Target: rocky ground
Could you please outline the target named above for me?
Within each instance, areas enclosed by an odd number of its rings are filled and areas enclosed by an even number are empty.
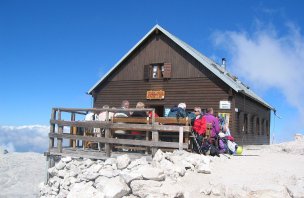
[[[27,153],[8,153],[6,154],[0,153],[0,198],[13,197],[39,197],[39,188],[38,184],[45,181],[46,175],[46,161],[45,157],[41,154],[29,152]]]
[[[67,157],[58,162],[55,167],[48,170],[52,176],[47,185],[42,184],[45,179],[46,163],[44,155],[33,153],[10,153],[0,156],[0,197],[35,197],[39,196],[46,197],[192,197],[304,197],[304,137],[299,135],[296,141],[267,146],[246,146],[243,152],[244,156],[233,156],[209,157],[185,152],[163,153],[159,151],[152,161],[143,157],[132,161],[127,154],[104,161],[100,160],[94,161],[88,159],[84,160],[74,159]]]

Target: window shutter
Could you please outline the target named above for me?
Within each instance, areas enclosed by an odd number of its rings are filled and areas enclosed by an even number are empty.
[[[164,67],[163,78],[171,78],[171,75],[172,67],[171,63],[164,63]]]
[[[144,65],[144,78],[145,80],[149,80],[150,76],[150,65]]]

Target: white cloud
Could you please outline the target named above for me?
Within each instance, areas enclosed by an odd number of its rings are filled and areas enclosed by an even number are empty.
[[[304,84],[304,37],[301,33],[300,28],[290,22],[284,26],[284,34],[280,33],[274,26],[268,24],[266,28],[261,22],[255,31],[250,33],[242,31],[241,32],[235,31],[218,32],[214,34],[214,42],[217,47],[222,46],[231,54],[231,68],[233,73],[244,79],[257,90],[260,91],[265,91],[274,88],[280,90],[290,104],[298,109],[301,118],[304,119],[304,104],[302,101],[304,97],[304,89],[302,88]]]
[[[10,152],[16,151],[19,152],[25,152],[29,151],[38,152],[42,152],[47,151],[48,147],[48,140],[49,126],[39,125],[26,125],[24,126],[0,126],[0,145],[3,149],[7,149]]]

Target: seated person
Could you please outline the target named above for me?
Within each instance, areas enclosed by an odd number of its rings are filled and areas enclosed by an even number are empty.
[[[106,116],[107,112],[105,111],[101,111],[98,116],[98,120],[101,121],[106,121]],[[113,118],[114,114],[113,112],[109,112],[109,120],[111,120]],[[105,109],[109,109],[110,107],[107,105],[105,105],[101,108]]]
[[[193,126],[193,130],[198,134],[201,135],[205,135],[206,129],[206,119],[201,113],[201,108],[199,107],[195,107],[194,110],[195,115],[196,115]]]
[[[220,132],[220,128],[219,121],[213,114],[214,113],[213,108],[209,108],[208,107],[207,112],[203,117],[205,117],[206,121],[206,123],[211,123],[212,125],[212,130],[210,136],[212,137],[216,137],[219,132]]]
[[[170,111],[168,115],[168,117],[184,118],[188,116],[187,112],[186,111],[186,104],[184,103],[179,103],[177,107],[172,107],[174,108],[170,109]]]
[[[128,117],[130,116],[130,112],[128,111],[123,111],[115,113],[114,117]],[[129,109],[129,101],[126,100],[122,101],[122,103],[121,108],[124,109]]]
[[[147,117],[148,115],[146,111],[134,111],[131,116],[132,117]],[[138,102],[136,105],[136,109],[144,109],[145,105],[143,102]],[[142,133],[138,131],[132,131],[131,133],[132,135],[136,135],[135,139],[136,138],[137,139],[141,138],[140,136]]]

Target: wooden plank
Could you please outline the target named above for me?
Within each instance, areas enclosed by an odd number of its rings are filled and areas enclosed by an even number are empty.
[[[115,148],[125,149],[132,150],[130,149],[134,150],[138,150],[145,151],[146,149],[146,147],[142,147],[130,146],[126,146],[123,145],[119,146],[115,146]]]
[[[54,147],[54,138],[49,138],[49,150]],[[53,107],[51,114],[51,120],[55,120],[56,118],[56,111]],[[50,133],[55,133],[55,124],[52,124],[51,122],[50,127]]]
[[[58,150],[59,153],[62,152],[62,138],[57,138]],[[65,126],[58,126],[58,133],[60,136],[63,132],[63,127]],[[61,118],[61,111],[58,111],[58,119],[60,122]]]
[[[107,142],[105,145],[105,150],[107,158],[108,157],[110,157],[111,153],[111,147],[109,143]],[[105,140],[107,138],[108,140],[111,136],[111,132],[110,129],[105,129]]]
[[[172,117],[159,117],[155,118],[155,121],[163,124],[181,124],[185,125],[188,124],[188,119],[186,118],[179,118],[179,119]]]
[[[146,125],[147,121],[147,118],[149,119],[149,117],[141,117],[142,118],[136,117],[130,117],[124,118],[114,117],[113,120],[114,124],[115,122],[130,123],[145,123]]]
[[[100,137],[96,137],[82,136],[66,134],[66,133],[63,134],[49,133],[49,137],[58,138],[68,139],[79,140],[89,141],[96,142],[104,143],[117,144],[128,145],[143,146],[156,147],[175,148],[179,148],[179,143],[175,142],[170,142],[158,141],[160,142],[154,141],[138,140],[122,139],[108,138]],[[189,146],[185,143],[183,143],[183,148],[187,149],[186,148]],[[154,139],[157,140],[157,138],[158,137],[154,136]]]
[[[158,131],[152,131],[152,142],[157,143],[159,143],[159,135]],[[157,151],[158,148],[156,147],[154,148],[152,148],[152,156],[154,156]]]
[[[179,150],[183,150],[183,129],[184,128],[180,127],[179,134]]]
[[[150,131],[157,131],[174,132],[178,132],[180,126],[172,125],[157,125],[137,124],[130,124],[120,123],[122,124],[114,123],[109,123],[101,121],[75,121],[75,122],[59,120],[51,120],[50,122],[53,124],[58,124],[58,126],[74,126],[78,127],[95,128],[109,128],[117,130],[128,130],[145,131],[149,130]],[[191,130],[191,126],[182,126],[184,132],[190,132]]]
[[[95,159],[99,159],[103,160],[108,159],[104,152],[101,152],[93,150],[88,150],[82,151],[84,150],[79,150],[75,151],[67,148],[64,148],[62,153],[58,153],[58,152],[57,148],[53,148],[50,153],[50,157],[57,156],[55,155],[62,156],[67,156],[74,157]],[[147,157],[149,161],[151,161],[150,156],[145,155],[138,153],[128,153],[129,157],[132,159],[138,159],[142,157],[142,156],[146,156],[146,159]],[[116,157],[126,153],[117,152],[113,152],[112,157]]]
[[[117,112],[126,111],[130,111],[128,112],[133,111],[131,112],[136,111],[141,111],[144,109],[140,109],[140,110],[136,108],[123,109],[119,108],[114,109],[110,108],[109,109],[99,108],[67,108],[57,107],[53,109],[55,109],[55,110],[63,112],[94,112],[99,111],[97,112],[104,111]],[[153,108],[146,108],[143,110],[148,111],[152,111],[155,109]]]
[[[189,118],[179,118],[179,119],[171,117],[157,117],[156,119],[155,117],[155,122],[158,122],[164,124],[181,124],[185,125],[189,124],[188,119]],[[113,118],[113,122],[115,123],[116,122],[133,123],[147,123],[147,118],[142,118],[128,117],[126,118]],[[152,123],[152,119],[148,121],[151,123]]]
[[[76,147],[76,142],[71,140],[70,142],[70,146],[74,148]],[[75,113],[71,113],[71,121],[75,121],[75,117],[76,119]],[[70,127],[70,134],[76,135],[74,134],[75,128],[75,127]]]

